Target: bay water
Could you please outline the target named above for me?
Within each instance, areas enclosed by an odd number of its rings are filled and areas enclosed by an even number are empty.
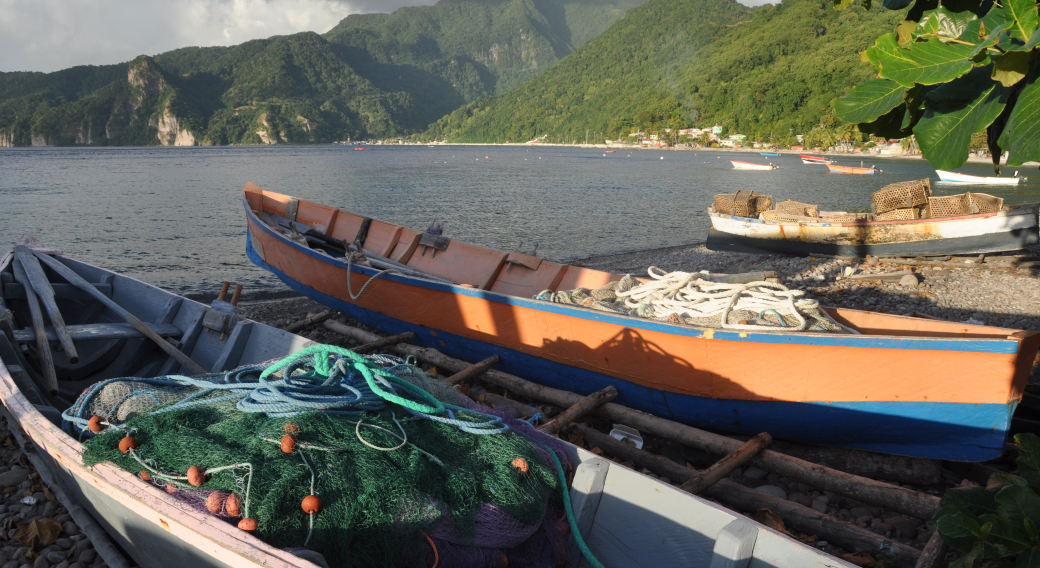
[[[283,295],[289,289],[246,258],[242,186],[250,180],[264,189],[330,205],[422,231],[435,220],[444,224],[445,236],[506,251],[539,243],[538,255],[559,260],[704,241],[710,224],[706,212],[714,194],[746,190],[820,205],[823,210],[867,211],[871,194],[884,184],[928,177],[937,182],[934,169],[921,159],[866,159],[866,165],[876,164],[884,172],[874,176],[829,174],[823,165],[804,165],[795,154],[772,157],[732,152],[604,149],[544,146],[374,146],[359,152],[352,146],[305,146],[160,148],[46,148],[0,149],[0,249],[31,235],[73,257],[191,297],[213,297],[224,280],[243,283],[247,298]],[[933,185],[936,196],[977,190],[1004,198],[1007,204],[1040,201],[1040,175],[1019,187]],[[734,171],[730,159],[778,164],[774,171]],[[969,164],[957,171],[975,175],[993,175],[991,165]],[[842,165],[860,165],[861,157],[835,158]]]

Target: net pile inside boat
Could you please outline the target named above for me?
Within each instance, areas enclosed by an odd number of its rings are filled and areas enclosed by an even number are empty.
[[[781,284],[762,281],[739,284],[730,284],[711,281],[708,273],[666,272],[652,265],[647,272],[654,281],[641,283],[630,275],[596,290],[580,288],[561,292],[544,291],[533,298],[558,303],[576,305],[601,311],[699,327],[745,330],[821,331],[835,333],[859,333],[829,318],[816,301],[806,298],[803,291],[789,289]]]
[[[195,508],[237,523],[241,517],[257,520],[256,535],[276,547],[306,547],[321,553],[332,566],[453,566],[466,567],[525,566],[562,566],[573,546],[561,496],[563,467],[569,467],[563,443],[522,422],[483,407],[401,359],[385,356],[362,356],[333,346],[314,346],[278,363],[241,368],[229,373],[195,377],[126,378],[103,382],[85,392],[64,415],[68,431],[90,437],[90,415],[103,417],[107,427],[86,442],[85,465],[109,461],[150,481]],[[310,494],[321,498],[320,511],[307,514],[300,505]],[[120,441],[129,434],[141,444],[127,455],[120,451]],[[200,487],[191,482],[192,465],[206,471]]]

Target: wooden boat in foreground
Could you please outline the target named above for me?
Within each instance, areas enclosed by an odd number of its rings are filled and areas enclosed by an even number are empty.
[[[828,163],[827,165],[830,173],[847,174],[872,175],[880,171],[873,166],[869,167],[856,167],[835,165]]]
[[[36,387],[35,369],[25,367],[18,346],[30,332],[16,330],[14,344],[6,333],[0,333],[0,396],[10,425],[23,428],[42,478],[75,501],[143,568],[317,568],[315,564],[289,551],[277,549],[221,519],[190,507],[153,485],[108,462],[88,468],[82,465],[83,444],[60,429],[62,402]],[[579,527],[593,553],[607,567],[706,565],[733,566],[766,565],[780,568],[853,566],[727,509],[568,444],[569,459],[576,468],[571,491]],[[197,363],[213,373],[285,356],[314,343],[302,337],[241,318],[206,317],[228,313],[175,295],[139,281],[61,256],[53,258],[92,284],[122,308],[173,340]],[[75,340],[80,362],[75,367],[58,363],[63,393],[109,378],[132,375],[143,377],[177,373],[181,367],[121,321],[122,316],[66,283],[54,285],[57,302],[74,337],[93,335]],[[11,276],[11,257],[0,259],[0,294],[19,323],[29,320],[24,290]],[[218,329],[201,333],[215,322],[223,322],[226,338]]]
[[[506,253],[424,233],[335,208],[267,191],[249,182],[244,188],[248,257],[299,292],[386,333],[415,332],[418,345],[433,346],[456,357],[474,361],[499,354],[501,370],[556,388],[588,394],[613,384],[619,392],[618,403],[678,421],[719,430],[746,433],[770,432],[775,438],[917,456],[961,460],[986,460],[1001,455],[1012,413],[1021,397],[1040,339],[1037,333],[842,309],[827,310],[832,317],[862,333],[858,335],[773,331],[736,331],[685,326],[530,299],[544,290],[596,289],[623,276],[559,263],[520,253]],[[380,271],[343,258],[343,242],[361,246],[368,255],[405,267],[412,275]],[[282,220],[296,228],[296,234],[282,226]]]
[[[988,177],[968,175],[950,171],[935,170],[941,182],[951,183],[981,185],[1017,185],[1027,180],[1018,176],[1017,170],[1013,177]]]
[[[760,164],[735,160],[730,160],[735,169],[746,170],[770,170],[777,169],[777,166],[771,163],[767,164]]]
[[[974,254],[1021,250],[1038,243],[1038,203],[1003,207],[1001,211],[960,216],[904,220],[872,221],[841,221],[826,217],[791,217],[786,220],[769,220],[728,215],[709,209],[712,226],[705,246],[712,250],[766,254],[851,256],[865,259],[866,255],[906,257],[929,255]]]

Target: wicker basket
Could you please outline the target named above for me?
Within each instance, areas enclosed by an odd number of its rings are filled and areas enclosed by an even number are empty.
[[[970,204],[976,205],[978,209],[978,213],[992,213],[1000,211],[1003,206],[1003,198],[998,198],[987,194],[979,193],[972,193],[970,192],[966,194]]]
[[[818,206],[806,203],[803,203],[791,200],[776,203],[776,211],[784,214],[808,217],[819,217]]]
[[[930,217],[935,218],[958,216],[971,214],[971,207],[967,193],[949,196],[935,197],[929,197],[927,208]]]
[[[919,209],[915,207],[910,207],[891,210],[884,213],[878,214],[875,215],[875,219],[879,221],[902,220],[913,220],[918,218],[919,213]]]
[[[831,223],[849,223],[863,221],[870,221],[871,217],[870,214],[863,213],[857,214],[852,214],[834,215],[820,218],[820,222]]]
[[[742,217],[754,218],[760,213],[769,210],[772,206],[772,196],[762,195],[752,191],[741,190],[733,194],[718,194],[714,196],[714,208],[716,212]]]
[[[769,210],[761,213],[759,217],[760,219],[768,221],[783,222],[791,222],[793,223],[802,222],[806,219],[796,216],[790,215],[774,210]]]
[[[717,213],[726,214],[731,214],[732,209],[734,194],[716,194],[714,197],[713,208]]]
[[[930,179],[902,182],[885,186],[872,194],[872,198],[875,214],[882,214],[897,209],[902,209],[927,205],[930,194],[931,196]]]

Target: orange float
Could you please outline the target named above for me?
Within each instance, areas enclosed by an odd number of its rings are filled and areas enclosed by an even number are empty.
[[[527,473],[529,468],[528,462],[522,458],[518,457],[511,461],[512,467],[522,473]]]
[[[149,472],[145,470],[143,470],[139,472],[139,477],[143,480],[147,482],[153,481],[152,480],[152,478]]]
[[[322,505],[320,498],[314,495],[309,495],[303,499],[301,506],[304,512],[308,514],[313,514],[319,511]]]
[[[204,470],[197,466],[191,466],[187,471],[188,482],[192,485],[197,487],[202,485],[206,480],[206,476]]]
[[[224,506],[224,512],[230,516],[236,517],[241,515],[241,502],[237,495],[231,494],[226,499]]]
[[[290,454],[294,452],[296,448],[298,440],[294,435],[290,434],[286,434],[281,438],[280,445],[281,450],[286,454]]]
[[[213,513],[220,513],[223,509],[228,497],[226,493],[219,491],[212,491],[207,498],[206,503],[207,510]]]
[[[88,422],[88,428],[91,432],[95,433],[99,433],[104,427],[101,421],[100,417],[95,415],[90,418]]]
[[[130,436],[126,436],[120,441],[119,445],[119,449],[122,453],[127,454],[133,449],[139,447],[140,443],[134,438]]]
[[[245,531],[252,532],[256,530],[258,526],[258,521],[254,518],[245,518],[238,522],[238,528]]]

